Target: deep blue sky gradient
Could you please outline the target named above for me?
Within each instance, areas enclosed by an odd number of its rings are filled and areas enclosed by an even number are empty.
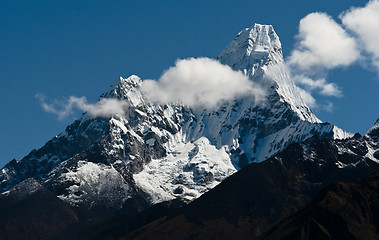
[[[105,1],[93,0],[89,1],[65,0],[32,1],[2,0],[0,6],[0,104],[1,111],[0,124],[0,167],[13,158],[20,159],[33,149],[41,147],[47,140],[63,131],[73,118],[60,121],[54,115],[44,112],[35,96],[38,92],[46,95],[50,101],[71,96],[86,96],[92,103],[120,76],[127,77],[133,73],[143,78],[157,79],[164,70],[173,65],[176,59],[202,56],[215,58],[218,54],[234,37],[239,31],[256,23],[272,24],[281,40],[285,57],[288,56],[294,46],[299,20],[309,13],[317,11],[326,12],[338,21],[338,14],[352,6],[362,6],[367,2],[355,0],[322,0],[316,1],[306,0],[226,1],[222,0],[166,1]],[[362,133],[370,127],[379,116],[378,92],[379,82],[377,73],[357,65],[344,69],[337,69],[329,72],[327,80],[338,84],[342,89],[344,97],[340,98],[326,98],[316,95],[318,101],[332,101],[335,105],[335,112],[315,111],[320,119],[333,123],[349,131]]]

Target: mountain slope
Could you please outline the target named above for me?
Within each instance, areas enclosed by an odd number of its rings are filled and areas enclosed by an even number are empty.
[[[36,179],[60,198],[72,206],[87,209],[101,210],[107,213],[118,211],[137,212],[153,204],[174,199],[181,199],[186,202],[194,200],[217,185],[233,173],[253,162],[260,162],[281,151],[294,142],[300,142],[314,135],[322,136],[326,135],[332,138],[344,138],[351,135],[329,123],[321,123],[305,104],[288,74],[284,64],[280,42],[272,26],[258,24],[241,32],[218,57],[220,62],[230,65],[233,69],[241,71],[253,81],[264,86],[268,94],[264,105],[257,105],[252,96],[248,96],[224,103],[219,108],[211,110],[193,109],[187,106],[171,104],[161,105],[148,102],[140,89],[142,80],[134,75],[126,79],[121,78],[102,94],[100,98],[114,98],[126,102],[128,106],[125,115],[114,115],[110,117],[94,117],[86,113],[38,150],[34,150],[20,161],[11,161],[0,171],[0,193],[29,178]]]
[[[1,214],[0,223],[0,238],[5,240],[32,239],[61,239],[64,231],[64,238],[74,237],[66,230],[74,228],[80,222],[79,218],[75,212],[71,209],[69,205],[59,199],[52,193],[45,188],[33,179],[29,179],[17,185],[5,193],[0,195],[0,210]]]
[[[353,138],[345,140],[333,140],[327,137],[321,138],[316,136],[301,143],[294,143],[282,152],[259,164],[253,163],[227,179],[213,189],[185,207],[178,213],[160,218],[129,234],[125,232],[124,239],[251,239],[262,234],[279,222],[307,205],[316,194],[331,182],[340,181],[352,181],[370,172],[379,167],[379,160],[371,154],[379,151],[379,137],[375,126],[363,136],[357,135]]]
[[[372,173],[357,181],[349,183],[333,183],[324,190],[303,210],[280,223],[259,239],[265,240],[276,239],[288,239],[309,240],[313,239],[317,240],[326,239],[330,240],[335,239],[370,240],[379,239],[379,168]]]

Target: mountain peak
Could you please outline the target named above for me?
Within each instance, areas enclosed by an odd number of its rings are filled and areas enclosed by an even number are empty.
[[[321,122],[311,111],[302,98],[294,82],[291,78],[288,70],[284,62],[282,52],[281,43],[278,36],[275,32],[273,26],[269,25],[254,24],[251,28],[247,28],[237,34],[233,41],[219,54],[218,59],[221,63],[228,65],[235,70],[241,71],[251,79],[267,89],[269,98],[282,101],[289,103],[291,108],[301,119],[314,123],[319,123]]]
[[[248,40],[251,41],[250,47],[252,47],[252,50],[259,51],[269,51],[275,48],[280,49],[281,47],[281,43],[278,36],[274,30],[273,26],[271,25],[267,25],[257,24],[257,23],[252,27],[247,29],[248,35]]]
[[[281,43],[277,34],[276,34],[272,25],[267,25],[255,24],[251,28],[247,28],[237,34],[233,41],[219,54],[218,58],[222,64],[226,64],[237,70],[241,70],[252,75],[254,72],[249,71],[257,65],[263,65],[268,64],[273,61],[276,62],[283,62]]]
[[[267,96],[265,104],[257,105],[253,96],[246,96],[224,103],[220,107],[213,109],[195,109],[179,104],[169,104],[163,105],[148,101],[141,89],[142,80],[135,75],[117,80],[99,97],[120,100],[129,107],[124,114],[108,118],[86,115],[70,124],[64,132],[53,138],[38,150],[33,151],[19,162],[14,161],[0,170],[0,191],[6,191],[27,178],[34,178],[58,196],[62,200],[74,206],[89,209],[101,208],[116,212],[125,205],[125,211],[138,211],[152,204],[179,198],[190,201],[212,188],[239,169],[252,162],[260,162],[281,151],[294,142],[299,142],[314,135],[327,135],[335,137],[341,132],[329,123],[322,124],[304,103],[283,62],[280,42],[272,26],[255,24],[254,26],[241,32],[220,55],[219,59],[236,70],[241,71],[253,81],[267,88]]]
[[[127,78],[120,77],[120,79],[114,82],[100,97],[101,98],[109,98],[126,99],[127,97],[128,91],[129,93],[132,88],[138,88],[142,81],[142,79],[135,75],[132,75]]]

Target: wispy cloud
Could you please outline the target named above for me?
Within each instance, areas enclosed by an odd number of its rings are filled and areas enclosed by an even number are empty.
[[[55,114],[60,121],[70,116],[75,114],[75,110],[80,110],[86,112],[92,116],[97,117],[107,117],[118,114],[120,115],[124,115],[128,107],[128,103],[126,101],[115,99],[110,99],[104,98],[100,99],[97,103],[90,104],[85,97],[79,97],[71,96],[66,100],[54,100],[53,103],[47,103],[45,96],[41,94],[37,94],[36,97],[40,102],[43,109],[47,112]]]
[[[332,113],[334,110],[334,104],[332,102],[328,101],[326,103],[321,105],[321,107],[324,111]]]
[[[316,91],[320,94],[325,96],[340,97],[342,96],[342,92],[338,86],[334,83],[329,83],[324,79],[320,79],[314,80],[306,76],[302,75],[298,75],[294,76],[294,78],[295,83],[299,86],[301,86],[306,89],[310,92]]]
[[[191,58],[177,61],[175,65],[167,70],[157,81],[151,80],[144,80],[141,86],[142,91],[150,101],[161,103],[181,103],[193,107],[199,107],[212,108],[225,101],[229,101],[238,97],[246,95],[250,95],[254,96],[256,103],[263,101],[265,94],[261,87],[250,80],[247,76],[240,72],[232,70],[229,66],[222,64],[214,59],[204,58]]]
[[[326,101],[321,103],[317,102],[315,98],[314,98],[309,90],[304,90],[303,88],[299,87],[298,88],[299,92],[302,98],[307,105],[308,106],[314,110],[319,111],[324,111],[332,113],[334,110],[334,104],[330,101]]]

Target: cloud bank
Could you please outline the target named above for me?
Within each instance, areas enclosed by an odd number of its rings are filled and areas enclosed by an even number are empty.
[[[50,104],[46,102],[46,97],[40,94],[35,95],[39,100],[43,109],[47,112],[57,115],[58,119],[62,120],[74,114],[75,110],[79,110],[84,111],[94,117],[107,117],[118,114],[123,116],[127,110],[128,106],[127,102],[122,100],[102,98],[96,103],[90,104],[85,97],[79,97],[71,96],[66,100],[59,101],[55,100],[54,103],[50,103]]]
[[[204,58],[191,58],[177,61],[175,65],[167,70],[157,81],[151,80],[142,81],[141,90],[147,97],[151,101],[164,104],[169,103],[180,103],[192,107],[200,107],[211,108],[216,106],[225,101],[229,101],[241,96],[252,95],[255,99],[256,103],[263,101],[265,94],[261,87],[254,83],[246,76],[240,72],[232,70],[229,66],[224,65],[213,59]]]
[[[342,96],[342,92],[338,86],[334,83],[328,83],[324,77],[320,78],[320,76],[325,76],[328,70],[340,67],[347,67],[353,64],[359,64],[365,67],[370,66],[372,70],[379,72],[379,0],[371,0],[363,7],[354,7],[340,14],[339,18],[341,22],[337,22],[331,17],[325,13],[316,12],[309,14],[300,20],[296,46],[288,58],[287,61],[293,75],[296,83],[301,90],[301,94],[310,107],[321,108],[328,111],[332,111],[332,103],[328,102],[321,107],[316,101],[312,94],[316,93],[322,95],[332,97],[338,97]]]

